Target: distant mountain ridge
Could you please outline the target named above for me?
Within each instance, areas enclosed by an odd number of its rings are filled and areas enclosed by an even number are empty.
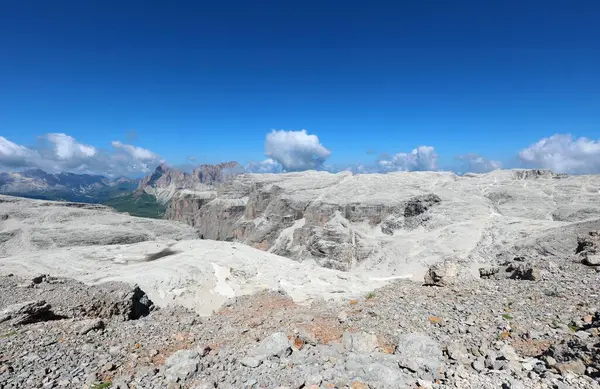
[[[188,190],[193,192],[214,191],[215,185],[245,171],[237,162],[226,162],[215,165],[204,164],[199,166],[189,173],[161,164],[150,174],[140,180],[128,178],[123,176],[113,179],[100,175],[78,174],[65,172],[57,173],[49,173],[39,169],[32,169],[19,172],[0,172],[0,194],[10,195],[38,199],[104,204],[112,207],[121,212],[126,212],[134,216],[162,218],[166,208],[172,197]]]
[[[230,161],[214,165],[206,164],[201,165],[193,170],[190,174],[167,166],[162,164],[157,167],[154,172],[142,179],[139,183],[136,194],[140,195],[143,193],[154,196],[159,203],[166,204],[177,193],[182,190],[205,191],[212,190],[214,185],[224,181],[244,171],[243,167],[238,163],[234,161]]]
[[[32,169],[19,172],[0,172],[0,194],[5,194],[24,197],[52,200],[60,200],[90,203],[101,203],[106,200],[134,191],[137,186],[139,180],[125,177],[119,177],[113,180],[101,175],[78,174],[66,172],[54,173],[48,173],[40,169]]]

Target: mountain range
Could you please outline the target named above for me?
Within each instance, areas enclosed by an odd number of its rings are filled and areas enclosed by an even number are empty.
[[[100,175],[78,174],[66,172],[54,173],[49,173],[39,169],[33,169],[17,172],[0,172],[0,194],[10,195],[36,199],[105,204],[112,207],[121,212],[126,212],[135,216],[162,218],[167,205],[173,196],[187,190],[199,191],[214,190],[214,185],[238,174],[243,170],[237,162],[226,162],[215,165],[200,165],[190,173],[184,172],[162,164],[157,167],[152,173],[140,180],[123,176],[113,179]]]

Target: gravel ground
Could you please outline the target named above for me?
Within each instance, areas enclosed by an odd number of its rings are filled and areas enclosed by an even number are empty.
[[[336,303],[316,300],[309,306],[298,306],[287,296],[273,292],[264,292],[232,300],[214,315],[205,318],[180,307],[155,308],[142,291],[126,284],[114,283],[89,286],[73,280],[44,276],[30,281],[7,275],[0,277],[0,388],[414,388],[600,388],[599,326],[598,297],[600,293],[600,274],[592,267],[569,259],[559,264],[545,261],[529,261],[526,266],[535,270],[532,279],[509,279],[504,268],[490,278],[468,279],[441,277],[441,286],[427,286],[409,281],[398,281],[358,299]]]

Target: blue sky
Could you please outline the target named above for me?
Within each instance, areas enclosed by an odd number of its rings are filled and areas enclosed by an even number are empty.
[[[0,137],[34,151],[44,134],[65,133],[82,144],[110,151],[114,140],[149,150],[173,164],[185,163],[190,155],[200,162],[237,160],[243,163],[265,160],[265,136],[272,130],[306,130],[330,151],[325,164],[338,166],[375,163],[381,153],[408,153],[420,146],[434,146],[438,168],[452,164],[456,155],[475,153],[511,166],[519,151],[555,134],[572,134],[568,150],[583,136],[593,150],[592,161],[600,166],[600,157],[595,154],[600,125],[600,3],[593,1],[427,1],[419,2],[243,1],[221,2],[189,1],[4,1],[0,15]],[[535,156],[543,168],[545,156]]]

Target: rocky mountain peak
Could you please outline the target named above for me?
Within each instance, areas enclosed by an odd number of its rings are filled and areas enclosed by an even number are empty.
[[[225,179],[229,176],[235,174],[235,169],[240,167],[239,163],[233,161],[221,163],[216,165],[204,164],[193,170],[192,176],[196,179],[201,183],[212,184],[223,181]]]
[[[236,168],[241,166],[236,162],[226,162],[214,165],[206,164],[198,166],[191,174],[177,170],[164,164],[159,165],[154,172],[140,181],[138,188],[138,192],[145,192],[154,196],[162,203],[168,202],[177,191],[182,189],[201,190],[206,190],[206,185],[213,185],[217,183],[222,182],[236,174]]]

